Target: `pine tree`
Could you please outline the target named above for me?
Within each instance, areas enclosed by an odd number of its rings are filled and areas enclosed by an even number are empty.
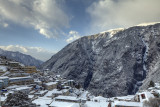
[[[149,84],[149,87],[154,87],[155,85],[153,81],[151,80]]]

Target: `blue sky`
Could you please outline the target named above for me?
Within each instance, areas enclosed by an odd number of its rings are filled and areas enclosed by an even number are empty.
[[[142,23],[151,22],[159,22],[160,13],[159,0],[0,0],[0,36],[1,40],[0,44],[0,48],[5,49],[3,50],[17,51],[34,56],[36,58],[44,61],[48,59],[57,52],[69,43],[83,36],[88,35],[94,34],[100,32],[121,27],[127,28],[127,27]]]

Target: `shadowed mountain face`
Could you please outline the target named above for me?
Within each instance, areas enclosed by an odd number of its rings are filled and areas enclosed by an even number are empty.
[[[47,68],[56,73],[60,73],[61,75],[66,77],[69,79],[73,79],[81,83],[84,88],[88,90],[95,95],[101,95],[109,97],[112,96],[117,96],[121,95],[134,94],[142,84],[142,82],[146,77],[150,75],[154,72],[159,73],[160,77],[160,67],[159,63],[160,55],[160,24],[153,24],[155,25],[141,26],[136,26],[126,29],[118,29],[112,30],[94,35],[83,37],[71,43],[65,47],[42,65],[43,69]],[[145,84],[148,84],[147,80],[145,80]],[[153,80],[156,81],[157,79]]]
[[[43,62],[32,57],[33,56],[23,54],[19,52],[6,51],[1,49],[0,50],[0,56],[5,56],[9,59],[11,59],[19,62],[27,66],[34,66],[39,67]]]

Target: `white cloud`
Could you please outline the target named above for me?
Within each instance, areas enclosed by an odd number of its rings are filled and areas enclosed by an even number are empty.
[[[46,29],[42,28],[41,27],[39,33],[46,36],[46,38],[51,38],[49,37],[53,36],[52,32],[51,32]]]
[[[75,40],[80,38],[81,37],[77,31],[70,31],[69,34],[69,38],[65,41],[68,43],[69,43]]]
[[[7,28],[8,26],[7,22],[6,24],[5,22],[3,25],[4,28]]]
[[[1,49],[9,51],[18,51],[25,54],[30,55],[36,58],[37,59],[41,59],[39,60],[45,61],[49,59],[50,58],[52,58],[50,57],[56,53],[56,51],[51,51],[44,49],[40,47],[26,47],[17,45],[13,46],[15,45],[9,45],[7,46],[0,46]]]
[[[58,36],[62,33],[60,29],[64,27],[68,27],[69,25],[69,18],[65,12],[64,13],[63,6],[58,3],[57,4],[57,0],[0,0],[0,19],[2,20],[9,21],[26,26],[30,26],[34,28],[39,31],[39,33],[43,35],[48,38],[53,38]],[[60,2],[59,0],[58,2]],[[60,1],[62,2],[64,1]],[[7,26],[6,24],[5,26]],[[61,3],[62,4],[64,3]]]
[[[159,3],[160,5],[160,0],[101,0],[97,2],[94,2],[89,8],[88,6],[87,12],[90,14],[91,18],[91,25],[92,31],[100,31],[110,29],[117,27],[127,27],[135,25],[142,23],[151,22],[155,22],[160,21],[160,8]]]

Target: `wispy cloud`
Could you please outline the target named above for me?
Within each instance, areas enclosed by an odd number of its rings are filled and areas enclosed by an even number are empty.
[[[0,18],[0,27],[6,28],[10,25],[9,24],[5,22]]]
[[[43,35],[47,38],[53,38],[59,36],[62,32],[61,33],[61,28],[70,26],[69,25],[69,18],[66,13],[65,14],[62,4],[64,3],[58,3],[63,1],[56,2],[59,0],[0,0],[0,20],[6,21],[10,21],[14,23],[20,24],[24,26],[30,26],[39,31],[39,33]],[[7,27],[6,23],[3,27]]]
[[[9,45],[7,46],[0,46],[1,49],[9,51],[17,51],[25,54],[30,55],[36,58],[37,59],[41,59],[39,60],[45,61],[49,59],[50,58],[52,58],[50,57],[56,53],[56,51],[51,51],[44,49],[40,47],[26,47],[18,45]]]
[[[70,37],[65,41],[68,43],[69,43],[75,40],[80,38],[81,37],[77,31],[70,31],[68,36]]]
[[[92,31],[100,31],[109,29],[117,27],[127,27],[142,23],[149,22],[153,22],[160,21],[160,8],[159,3],[160,5],[160,0],[101,0],[97,2],[94,2],[89,8],[88,6],[87,12],[90,14],[91,18],[91,25]]]

